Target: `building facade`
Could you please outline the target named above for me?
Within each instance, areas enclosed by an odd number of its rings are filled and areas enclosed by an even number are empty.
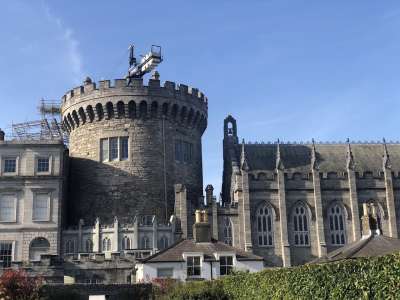
[[[396,143],[353,142],[341,143],[271,143],[239,143],[236,120],[229,115],[224,121],[224,138],[223,147],[224,163],[222,193],[222,204],[215,209],[209,208],[213,212],[217,211],[218,233],[219,239],[264,257],[267,266],[286,266],[302,264],[317,258],[361,237],[362,203],[374,203],[378,209],[378,216],[383,234],[389,237],[398,238],[400,206],[400,145]]]
[[[17,141],[5,141],[0,138],[0,259],[5,267],[10,267],[12,261],[20,261],[39,260],[41,254],[56,254],[60,253],[63,203],[65,189],[65,182],[66,148],[62,142],[46,141],[35,142]]]
[[[56,140],[4,140],[4,133],[0,131],[0,258],[5,268],[26,266],[30,270],[54,270],[54,277],[70,276],[81,282],[131,282],[137,261],[170,247],[182,239],[189,240],[193,237],[193,227],[196,208],[207,212],[212,238],[246,253],[262,257],[266,266],[288,266],[302,264],[325,256],[330,252],[361,237],[361,206],[366,203],[375,205],[382,234],[389,237],[398,238],[400,223],[400,143],[282,143],[239,143],[236,120],[230,115],[224,120],[223,157],[223,179],[221,201],[217,202],[211,185],[206,186],[203,198],[202,158],[201,139],[207,125],[208,104],[205,96],[196,89],[170,82],[160,85],[159,74],[155,73],[146,86],[141,79],[106,81],[95,84],[89,78],[62,97],[61,110],[62,126],[69,136],[69,144]]]

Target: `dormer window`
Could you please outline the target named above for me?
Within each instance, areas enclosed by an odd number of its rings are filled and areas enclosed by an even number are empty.
[[[190,256],[188,257],[187,258],[187,276],[190,277],[197,277],[201,276],[201,269],[200,260],[200,256]]]

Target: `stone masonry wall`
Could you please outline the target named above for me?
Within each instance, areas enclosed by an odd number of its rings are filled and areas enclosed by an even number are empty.
[[[98,89],[92,89],[94,84],[86,85],[64,97],[63,114],[64,126],[70,133],[70,172],[68,206],[69,224],[77,224],[80,217],[90,223],[97,217],[106,222],[111,221],[115,215],[123,222],[133,219],[134,215],[156,215],[161,219],[172,214],[174,207],[174,183],[181,183],[187,185],[189,201],[196,205],[199,197],[202,193],[202,165],[201,138],[206,126],[207,105],[202,98],[198,98],[193,88],[189,94],[187,87],[181,86],[176,90],[174,84],[168,83],[161,88],[158,80],[151,80],[148,87],[141,85],[141,81],[134,81],[133,86],[126,86],[126,81],[118,80],[113,87],[104,87],[104,81]],[[127,160],[121,161],[101,162],[100,153],[100,138],[129,137],[129,156]],[[193,144],[193,155],[191,163],[175,161],[175,140],[181,140]],[[167,195],[167,208],[164,199],[164,140],[165,142],[165,164]]]

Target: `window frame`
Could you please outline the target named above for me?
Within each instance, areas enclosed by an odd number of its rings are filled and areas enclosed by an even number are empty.
[[[263,203],[263,204],[258,206],[256,213],[255,225],[256,231],[256,235],[257,243],[258,247],[270,248],[275,246],[274,229],[274,213],[273,209],[271,205],[267,203]],[[266,209],[268,210],[268,214],[264,214]],[[265,239],[266,235],[268,243],[265,243]],[[262,214],[260,213],[261,209],[263,212]],[[262,241],[260,244],[260,237]],[[265,217],[265,223],[263,222]],[[261,226],[261,231],[259,230]],[[267,221],[270,220],[270,222]]]
[[[50,157],[37,157],[36,159],[36,163],[37,173],[39,174],[43,174],[50,173]],[[44,165],[48,164],[47,165],[47,169],[45,170],[41,169],[40,167],[43,167],[43,162],[45,162]],[[41,161],[43,161],[42,164],[42,166],[41,165]]]
[[[37,154],[39,155],[35,155],[35,162],[34,171],[35,175],[42,176],[46,175],[50,175],[52,174],[53,162],[53,156],[51,155],[47,155]],[[39,159],[47,159],[48,161],[48,171],[39,171]]]
[[[102,252],[111,252],[112,250],[112,246],[111,239],[107,236],[102,239]]]
[[[5,156],[0,156],[0,175],[3,176],[18,176],[19,174],[19,156],[17,155],[3,155]],[[5,161],[7,160],[15,160],[16,165],[15,168],[15,172],[6,172],[5,169]]]
[[[200,278],[201,276],[202,257],[199,255],[188,255],[186,258],[186,273],[188,278]],[[198,264],[195,264],[195,259],[197,260],[198,258]],[[198,274],[195,274],[195,270],[199,270]],[[192,272],[192,274],[190,274],[189,270],[193,271]]]
[[[51,192],[42,192],[38,191],[40,192],[34,192],[33,198],[32,201],[32,221],[35,222],[46,222],[50,221],[51,217],[51,199],[52,195]],[[42,219],[35,217],[35,204],[37,200],[38,195],[46,195],[47,197],[47,201],[46,214],[45,218]]]
[[[102,163],[109,163],[121,161],[125,161],[129,160],[130,156],[130,148],[129,141],[130,137],[127,135],[122,135],[120,136],[109,136],[101,137],[99,141],[99,161]],[[116,141],[114,146],[112,147],[112,141]],[[111,157],[116,153],[116,157]],[[124,140],[127,143],[123,143]]]
[[[330,246],[341,247],[347,244],[346,218],[345,213],[345,208],[343,204],[337,203],[332,203],[328,208],[327,219],[329,231],[328,238]],[[339,230],[335,228],[336,220],[338,225]],[[340,243],[337,243],[337,237],[339,236]],[[337,211],[338,207],[340,211],[340,215]],[[340,229],[340,225],[342,225],[342,229]],[[332,209],[335,211],[332,213]]]
[[[173,278],[174,268],[172,267],[159,267],[161,268],[157,268],[157,278]],[[171,272],[170,274],[171,274],[170,276],[166,275],[168,276],[162,275],[161,277],[160,273],[161,269],[163,271],[167,270]]]
[[[0,243],[0,258],[9,257],[9,260],[5,261],[3,260],[5,259],[1,259],[3,262],[2,267],[5,268],[10,268],[11,266],[11,264],[14,260],[14,254],[15,242],[13,241],[5,240],[1,240]],[[10,246],[10,249],[3,249],[3,245],[6,245]],[[4,251],[10,251],[9,255],[8,253],[7,255],[2,253]]]
[[[193,163],[194,153],[194,147],[193,143],[187,141],[182,139],[175,139],[174,144],[174,158],[175,162],[188,164]]]
[[[16,223],[17,221],[17,209],[18,195],[15,193],[0,193],[0,223]],[[3,221],[1,212],[2,208],[2,198],[5,196],[9,196],[13,197],[13,201],[12,199],[13,205],[13,211],[12,215],[10,219],[4,220]]]
[[[233,246],[233,225],[230,217],[226,216],[223,219],[223,242],[228,245]]]
[[[229,275],[232,273],[234,264],[234,259],[232,255],[222,255],[219,257],[220,271],[220,276],[224,276]],[[222,270],[225,270],[224,274],[221,273],[223,273]],[[231,260],[230,265],[229,263],[229,259]]]
[[[310,226],[309,215],[306,207],[303,203],[298,203],[293,207],[291,219],[292,223],[293,246],[298,247],[311,247],[310,234]]]

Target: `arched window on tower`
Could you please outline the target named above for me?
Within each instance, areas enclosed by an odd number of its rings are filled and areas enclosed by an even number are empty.
[[[227,125],[227,135],[229,136],[233,136],[233,126],[232,122],[228,122]]]
[[[266,204],[265,204],[259,208],[258,209],[256,214],[257,222],[257,231],[258,245],[262,247],[271,246],[273,245],[273,219],[272,210],[270,206]]]
[[[102,250],[103,252],[107,251],[111,251],[111,240],[107,237],[105,237],[102,242]]]
[[[232,224],[232,223],[229,217],[224,217],[223,222],[224,226],[223,231],[223,239],[224,243],[229,245],[232,246],[233,244]]]
[[[129,237],[125,236],[124,237],[122,241],[122,248],[123,250],[127,250],[131,249],[131,242]]]
[[[309,224],[307,216],[307,212],[306,209],[303,204],[299,204],[294,207],[292,214],[293,227],[294,245],[299,246],[309,246],[310,244],[309,231]]]
[[[344,211],[343,207],[339,204],[335,202],[328,210],[329,229],[330,231],[329,240],[331,244],[331,245],[340,246],[344,245],[346,242],[346,237]]]
[[[88,253],[94,252],[93,251],[93,243],[91,239],[87,239],[85,243],[86,251]]]

